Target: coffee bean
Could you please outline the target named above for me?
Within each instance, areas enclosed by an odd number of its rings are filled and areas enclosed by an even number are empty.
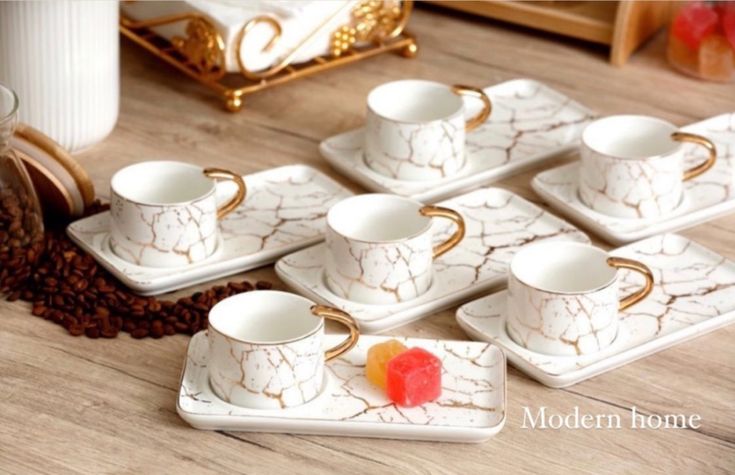
[[[63,325],[67,328],[70,326],[79,324],[79,321],[74,316],[70,315],[65,315]]]
[[[35,305],[32,307],[32,311],[31,313],[36,316],[43,316],[46,311],[47,311],[47,307],[46,307],[42,305]]]
[[[164,328],[163,324],[160,320],[156,320],[151,324],[150,331],[150,336],[154,338],[159,338],[163,337],[164,333]]]
[[[80,292],[84,290],[88,287],[88,283],[86,279],[81,279],[77,281],[78,282],[74,285],[74,289],[78,292]]]
[[[114,329],[115,328],[111,328],[109,329],[100,331],[100,335],[104,338],[113,338],[117,337],[118,333],[119,333],[118,330]]]
[[[122,328],[125,332],[132,333],[136,328],[135,322],[131,320],[124,320],[123,326]]]

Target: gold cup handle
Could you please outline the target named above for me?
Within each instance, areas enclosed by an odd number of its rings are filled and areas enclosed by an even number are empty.
[[[465,131],[470,131],[476,128],[485,122],[490,115],[492,110],[492,104],[490,99],[483,90],[471,86],[461,85],[453,85],[452,90],[456,95],[472,97],[483,101],[483,108],[477,115],[467,120],[465,126]]]
[[[311,312],[316,316],[328,319],[342,324],[348,328],[349,332],[349,336],[341,343],[325,351],[325,361],[328,361],[341,355],[353,348],[356,344],[359,338],[359,329],[354,319],[348,313],[332,307],[321,305],[312,305]]]
[[[466,228],[464,220],[458,212],[447,208],[436,206],[424,206],[419,211],[423,216],[432,217],[439,217],[449,219],[456,223],[457,229],[447,240],[433,247],[433,260],[444,254],[459,244],[464,237]]]
[[[674,141],[695,143],[702,146],[707,149],[709,156],[705,161],[685,171],[683,175],[683,180],[686,181],[696,177],[706,172],[715,164],[717,156],[716,147],[712,141],[700,135],[686,132],[677,131],[677,132],[672,133],[671,137]]]
[[[619,308],[621,311],[639,302],[649,295],[653,289],[654,283],[654,277],[649,267],[638,261],[621,257],[612,256],[607,259],[607,264],[616,268],[623,268],[635,271],[641,273],[645,278],[645,283],[643,288],[632,294],[620,299]]]
[[[238,207],[244,200],[246,196],[247,190],[245,183],[241,176],[225,169],[215,168],[207,168],[202,171],[208,178],[234,181],[233,182],[237,185],[238,189],[234,197],[217,209],[217,218],[221,219]]]

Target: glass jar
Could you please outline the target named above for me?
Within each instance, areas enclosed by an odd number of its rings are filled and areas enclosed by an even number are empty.
[[[677,69],[692,76],[713,81],[726,82],[735,80],[735,2],[722,0],[724,1],[695,1],[676,3],[669,29],[667,52],[669,62]]]
[[[15,130],[17,123],[18,99],[14,91],[0,84],[0,253],[5,253],[14,248],[25,247],[43,238],[43,222],[39,200],[25,167],[17,155],[10,146],[10,140]]]

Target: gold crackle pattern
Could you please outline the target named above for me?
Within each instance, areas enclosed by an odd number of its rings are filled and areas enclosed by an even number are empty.
[[[584,295],[563,295],[547,293],[537,289],[530,289],[513,276],[509,274],[506,314],[516,316],[507,320],[508,331],[517,343],[526,348],[545,346],[560,354],[579,355],[593,353],[609,346],[617,335],[618,296],[617,285],[610,285],[597,291]],[[564,320],[558,317],[565,314]]]
[[[316,242],[324,232],[326,211],[335,203],[351,195],[349,191],[319,172],[309,167],[297,165],[277,168],[244,177],[248,187],[248,194],[243,204],[219,222],[223,245],[214,258],[191,268],[199,272],[205,267],[215,268],[223,262],[245,269],[254,265],[266,253],[287,252],[292,249]],[[109,259],[107,252],[107,238],[109,230],[109,213],[102,213],[72,223],[67,232],[93,252],[98,260]],[[170,269],[144,268],[116,260],[112,266],[116,271],[142,287],[148,288],[172,277]],[[145,252],[151,252],[161,241],[155,239],[152,231],[160,228],[160,220],[151,218],[149,222],[156,223],[148,234],[137,240],[150,245]],[[185,281],[188,269],[184,269],[172,276]],[[202,232],[201,237],[205,242],[213,227]],[[181,221],[186,222],[189,216],[181,216]],[[114,204],[110,212],[116,212]]]
[[[431,288],[427,293],[416,299],[406,301],[397,305],[366,305],[341,299],[326,287],[322,271],[326,257],[324,245],[315,246],[287,256],[277,262],[276,271],[301,290],[314,294],[349,313],[359,322],[372,322],[410,310],[420,303],[443,302],[456,298],[457,292],[478,291],[505,284],[507,267],[512,257],[521,246],[546,239],[560,239],[588,242],[588,238],[573,226],[512,193],[498,188],[485,188],[438,204],[459,212],[463,216],[466,226],[465,237],[454,249],[434,261]],[[444,241],[455,229],[452,223],[437,220],[434,225],[434,244]],[[415,320],[423,315],[410,317]]]
[[[587,149],[583,152],[579,191],[580,199],[591,208],[613,216],[640,218],[663,216],[676,209],[681,201],[683,187],[682,182],[682,167],[676,158],[669,156],[657,159],[639,160],[615,159]]]
[[[143,205],[128,201],[113,193],[110,210],[112,218],[110,246],[117,255],[138,265],[145,265],[147,259],[163,258],[178,265],[186,265],[203,259],[213,253],[217,244],[217,212],[214,200],[210,197],[182,206],[177,205],[157,206]]]
[[[417,174],[427,180],[445,178],[459,171],[466,164],[466,156],[463,152],[465,139],[465,122],[463,117],[458,115],[449,119],[425,124],[416,124],[395,122],[388,124],[384,120],[369,111],[366,122],[364,162],[368,167],[385,176],[395,179],[408,179]]]
[[[398,407],[389,401],[382,390],[372,385],[365,376],[365,365],[367,348],[390,337],[363,335],[354,350],[326,364],[330,380],[327,390],[317,399],[301,408],[292,408],[285,412],[274,411],[260,412],[256,416],[267,418],[290,419],[301,428],[305,420],[312,427],[325,422],[340,423],[332,426],[335,433],[339,433],[344,424],[368,422],[386,423],[386,435],[390,434],[390,425],[415,425],[419,428],[435,426],[477,428],[490,428],[501,424],[505,417],[505,360],[497,347],[486,343],[399,338],[407,347],[419,346],[438,356],[442,362],[442,395],[435,401],[413,408]],[[245,408],[225,405],[212,393],[207,384],[207,350],[206,337],[202,334],[195,336],[192,340],[179,394],[179,407],[188,413],[200,416],[252,416],[253,412]],[[335,334],[332,338],[336,341],[342,337]],[[360,430],[358,424],[351,430]]]
[[[327,253],[325,262],[326,281],[332,291],[339,296],[348,300],[363,301],[376,299],[376,294],[389,303],[397,303],[409,300],[424,293],[430,287],[433,256],[430,235],[424,234],[400,243],[371,243],[354,241],[339,235],[328,229],[326,241],[332,252]]]
[[[733,185],[735,178],[735,112],[718,116],[683,128],[682,130],[699,134],[711,139],[717,148],[718,157],[714,167],[702,175],[685,182],[683,186],[685,197],[684,206],[680,209],[685,209],[688,215],[735,199],[735,189]],[[541,192],[550,195],[599,224],[621,232],[636,232],[650,225],[650,220],[639,222],[633,220],[604,215],[600,213],[591,213],[586,205],[579,199],[578,191],[579,163],[572,163],[539,173],[534,180],[533,186]],[[702,147],[692,144],[684,144],[684,167],[689,168],[704,161],[707,153]],[[618,198],[633,210],[634,215],[641,216],[646,215],[638,206],[637,197],[615,194],[601,185],[597,184],[599,192]],[[649,176],[626,175],[626,179],[650,180]],[[656,220],[661,221],[679,213],[677,208],[672,213]],[[663,172],[661,181],[671,173]],[[607,171],[601,168],[600,174]],[[661,186],[667,185],[662,181]]]
[[[528,165],[576,144],[585,126],[595,118],[593,113],[573,100],[536,81],[517,80],[484,89],[493,103],[492,113],[485,123],[466,134],[465,155],[460,159],[450,160],[444,168],[437,165],[433,178],[440,181],[419,181],[395,180],[398,171],[397,167],[374,169],[366,163],[363,147],[366,142],[364,130],[357,130],[329,138],[320,145],[322,154],[341,168],[354,169],[356,174],[369,183],[371,189],[386,190],[404,196],[416,196],[429,193],[453,181],[491,179],[502,173]],[[405,148],[402,152],[393,154],[397,161],[412,155]],[[406,133],[403,143],[410,144],[412,136]],[[472,114],[475,102],[468,99],[468,107]],[[449,147],[449,142],[444,139],[442,147]]]
[[[647,298],[619,314],[621,319],[620,330],[621,339],[614,342],[610,349],[600,353],[593,353],[574,358],[544,355],[521,348],[510,340],[504,328],[506,308],[506,292],[497,293],[477,300],[461,307],[458,312],[458,321],[484,339],[496,342],[519,358],[523,364],[540,369],[549,374],[559,376],[592,366],[604,365],[605,359],[613,354],[639,351],[638,347],[645,345],[653,351],[670,345],[664,338],[670,339],[679,334],[682,340],[692,333],[702,334],[735,319],[735,263],[686,238],[673,233],[649,238],[613,251],[612,254],[638,260],[645,263],[654,273],[654,289]],[[644,281],[641,275],[621,269],[619,289],[622,295],[638,290]]]
[[[210,384],[215,394],[226,402],[238,405],[246,405],[249,401],[256,400],[261,407],[286,408],[302,404],[313,399],[322,388],[324,355],[321,346],[321,334],[317,333],[302,340],[282,345],[259,345],[240,342],[214,331],[209,331],[208,335],[212,352],[209,356],[211,371],[209,375]]]
[[[337,186],[326,186],[322,176],[314,173],[306,173],[295,175],[286,175],[279,178],[268,178],[259,182],[259,186],[252,187],[244,203],[221,222],[221,227],[224,239],[245,253],[253,253],[282,246],[296,241],[309,239],[321,235],[324,231],[326,213],[331,206],[346,196],[344,190]]]
[[[594,114],[582,108],[570,98],[552,95],[547,87],[539,83],[533,87],[497,98],[493,94],[493,111],[488,121],[478,128],[476,132],[468,136],[467,147],[470,152],[477,153],[492,151],[493,163],[497,166],[517,160],[538,152],[541,148],[552,148],[561,146],[569,139],[569,135],[578,135],[586,124],[594,119]]]

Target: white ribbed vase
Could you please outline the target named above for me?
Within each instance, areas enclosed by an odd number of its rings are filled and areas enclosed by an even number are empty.
[[[57,0],[40,2],[0,2],[0,82],[6,84],[16,91],[21,103],[20,120],[39,129],[71,151],[83,149],[104,139],[112,130],[117,120],[119,104],[119,6],[116,0],[94,1]]]

